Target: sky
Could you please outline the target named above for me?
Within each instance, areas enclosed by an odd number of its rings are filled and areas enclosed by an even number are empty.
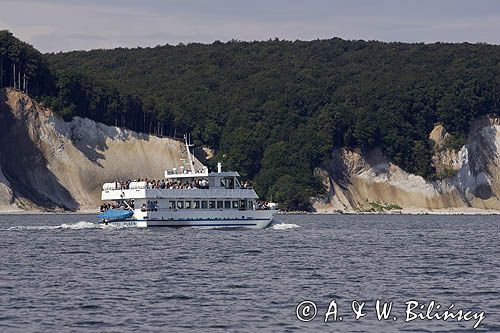
[[[333,38],[412,42],[483,42],[500,45],[500,0],[302,0],[92,0],[0,0],[0,30],[8,29],[21,39],[33,45],[42,52],[53,52],[102,48],[150,46],[196,42],[210,43],[216,40],[227,41],[232,39],[253,41],[270,39],[307,40]]]

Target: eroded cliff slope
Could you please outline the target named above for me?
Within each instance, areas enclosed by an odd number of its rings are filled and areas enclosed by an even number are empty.
[[[378,148],[363,156],[360,152],[341,149],[334,152],[330,161],[321,169],[316,170],[322,177],[327,189],[327,196],[314,201],[314,206],[319,212],[344,211],[361,211],[370,209],[372,203],[395,204],[409,211],[420,211],[446,209],[451,210],[472,209],[470,208],[500,210],[500,120],[496,118],[484,118],[477,121],[472,127],[465,145],[458,151],[447,148],[444,143],[448,135],[442,125],[436,125],[429,138],[435,142],[435,153],[433,162],[443,179],[431,181],[406,172],[389,161]]]
[[[155,137],[101,124],[90,120],[77,117],[67,123],[19,91],[9,89],[0,91],[0,211],[27,209],[60,210],[77,210],[96,209],[100,202],[101,183],[122,179],[144,178],[161,179],[165,169],[178,167],[185,151],[181,142],[172,139]],[[328,191],[327,195],[314,201],[314,208],[319,212],[370,210],[372,203],[394,204],[411,211],[467,209],[471,208],[500,210],[500,118],[483,118],[473,125],[466,144],[459,150],[448,149],[445,143],[449,135],[441,124],[436,126],[429,136],[435,143],[433,162],[444,179],[431,181],[406,172],[389,161],[378,148],[364,155],[359,152],[340,149],[333,152],[332,157],[318,172],[322,176]]]
[[[164,170],[178,167],[185,151],[181,142],[171,139],[140,134],[132,131],[108,126],[86,119],[76,117],[70,122],[65,122],[21,92],[12,89],[0,90],[0,210],[30,209],[67,210],[95,209],[99,204],[102,183],[116,180],[143,177],[154,179],[163,179]]]

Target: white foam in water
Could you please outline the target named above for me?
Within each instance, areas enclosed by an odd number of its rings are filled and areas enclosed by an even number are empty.
[[[297,228],[300,226],[296,224],[282,223],[278,223],[280,224],[276,224],[272,225],[272,229],[279,230],[284,230]]]
[[[101,228],[101,225],[100,225],[93,223],[84,221],[80,221],[74,224],[62,224],[60,227],[60,228],[65,229],[74,229],[72,230],[88,229]]]
[[[113,226],[109,225],[98,224],[90,222],[84,221],[80,221],[73,224],[63,224],[55,226],[14,226],[7,229],[9,231],[35,230],[44,230],[65,229],[77,230],[86,229],[102,229],[113,228]]]

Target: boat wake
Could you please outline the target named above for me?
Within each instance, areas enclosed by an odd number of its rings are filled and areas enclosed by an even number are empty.
[[[62,224],[59,229],[70,229],[74,230],[87,229],[103,229],[114,228],[113,226],[83,221],[82,221],[72,224]]]
[[[299,225],[290,223],[278,223],[280,224],[275,224],[271,226],[272,229],[279,230],[286,230],[290,229],[299,228]]]
[[[49,226],[48,225],[34,226],[13,226],[5,230],[10,231],[14,231],[35,230],[47,230],[68,229],[72,230],[93,229],[105,229],[118,228],[113,226],[100,224],[84,221],[78,221],[80,222],[69,224],[65,224]]]

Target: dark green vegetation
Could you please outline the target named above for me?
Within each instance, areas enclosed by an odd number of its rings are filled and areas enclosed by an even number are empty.
[[[0,30],[0,87],[13,87],[24,91],[35,96],[43,94],[51,90],[52,82],[52,78],[47,65],[41,53],[28,44],[23,42],[16,38],[9,32],[4,30]]]
[[[148,48],[83,51],[45,55],[54,82],[51,90],[37,95],[67,118],[77,115],[142,131],[172,136],[190,132],[197,143],[214,148],[218,151],[216,159],[225,162],[225,167],[237,170],[245,177],[252,180],[261,195],[278,201],[289,209],[308,209],[308,197],[321,191],[320,181],[313,176],[313,170],[328,158],[332,147],[360,148],[365,151],[379,145],[392,161],[408,171],[430,178],[436,177],[431,161],[432,145],[427,136],[436,122],[442,122],[455,139],[450,145],[457,146],[464,142],[471,122],[482,115],[500,113],[500,46],[477,44],[413,44],[334,40],[298,41],[237,42],[167,46]]]

